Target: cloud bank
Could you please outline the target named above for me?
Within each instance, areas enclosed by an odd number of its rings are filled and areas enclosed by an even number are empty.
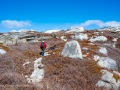
[[[7,28],[21,28],[27,26],[31,26],[30,22],[26,21],[22,21],[12,20],[3,20],[2,22],[1,20],[1,25]]]
[[[114,21],[110,21],[104,22],[100,20],[89,20],[85,21],[85,22],[80,24],[81,27],[88,27],[92,25],[96,25],[98,28],[110,26],[116,27],[120,27],[120,22]]]

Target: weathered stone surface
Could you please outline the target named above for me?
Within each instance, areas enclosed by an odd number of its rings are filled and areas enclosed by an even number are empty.
[[[88,35],[87,34],[79,33],[78,34],[74,34],[76,35],[71,37],[74,39],[83,40],[87,40],[88,39]]]
[[[84,58],[82,56],[81,48],[78,42],[74,40],[67,42],[65,45],[63,50],[62,51],[61,55],[65,56],[66,57],[76,58],[80,59]]]
[[[5,45],[15,45],[19,43],[33,42],[35,42],[39,41],[34,38],[37,37],[33,34],[28,34],[24,32],[18,32],[20,33],[16,32],[10,32],[12,33],[8,33],[4,35],[1,35],[0,38],[0,43],[3,43]]]
[[[99,64],[102,68],[103,67],[114,70],[118,70],[117,66],[116,61],[108,57],[100,57],[98,62],[98,66]]]
[[[101,79],[103,80],[99,80],[97,84],[95,84],[99,87],[103,86],[107,88],[108,90],[112,89],[115,90],[119,90],[120,84],[120,79],[119,78],[115,78],[114,76],[115,74],[119,76],[120,78],[120,73],[119,73],[116,71],[110,72],[106,70],[103,70],[101,71],[102,73],[103,74]]]

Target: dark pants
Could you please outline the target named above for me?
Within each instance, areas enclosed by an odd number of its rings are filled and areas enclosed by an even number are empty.
[[[41,55],[44,56],[44,49],[42,49]]]

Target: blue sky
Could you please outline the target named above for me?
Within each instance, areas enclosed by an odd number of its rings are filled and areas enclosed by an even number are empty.
[[[120,5],[120,0],[0,0],[0,32],[7,32],[12,30],[29,29],[34,29],[38,31],[41,31],[55,29],[66,29],[72,27],[77,27],[82,26],[87,29],[91,29],[98,28],[106,26],[115,26],[120,27],[120,9],[119,11]]]

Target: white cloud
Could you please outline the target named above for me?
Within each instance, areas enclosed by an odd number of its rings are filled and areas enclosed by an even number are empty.
[[[99,27],[113,26],[114,27],[120,27],[120,22],[114,21],[110,21],[104,22],[100,20],[89,20],[85,21],[85,22],[80,24],[81,27],[89,27],[91,25],[95,25]]]
[[[6,27],[7,28],[19,28],[27,26],[31,26],[30,22],[26,21],[22,21],[12,20],[5,20],[1,21],[2,26]]]
[[[112,21],[107,21],[109,22],[105,22],[105,26],[109,26],[120,27],[120,22]]]

